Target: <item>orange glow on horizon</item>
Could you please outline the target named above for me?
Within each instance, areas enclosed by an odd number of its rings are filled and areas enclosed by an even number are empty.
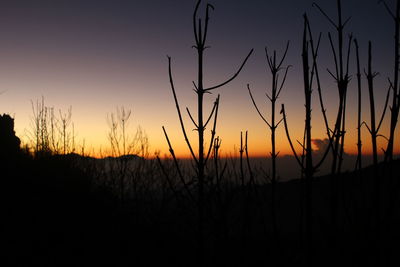
[[[103,131],[98,135],[98,139],[82,139],[75,144],[75,153],[82,154],[82,150],[85,155],[97,158],[103,158],[108,156],[112,156],[110,145],[107,139],[107,133]],[[270,141],[267,135],[260,138],[249,138],[248,142],[249,156],[252,158],[269,158],[271,150]],[[171,156],[166,142],[164,136],[149,133],[149,158],[155,158],[157,154],[162,158]],[[224,138],[223,143],[220,149],[220,156],[224,157],[239,158],[240,134],[238,139],[236,135]],[[191,154],[184,140],[179,138],[171,140],[176,157],[182,159],[191,159]],[[279,137],[276,147],[279,152],[278,157],[289,156],[294,156],[285,135]],[[356,139],[346,138],[345,153],[351,155],[357,155]],[[362,152],[364,156],[372,155],[372,149],[369,136],[366,136],[363,141]],[[386,144],[385,140],[381,140],[378,144],[378,152],[381,156],[383,153],[380,148],[384,148]],[[300,156],[301,152],[301,146],[296,143],[295,146],[296,151]],[[396,145],[395,154],[400,154],[400,148]],[[197,145],[192,147],[197,158]],[[313,151],[317,153],[318,149],[313,145]],[[27,143],[27,139],[22,137],[23,143]],[[102,127],[93,127],[92,129],[99,129]],[[83,129],[79,132],[83,133]],[[206,147],[208,151],[208,143]],[[157,140],[155,137],[159,137]]]

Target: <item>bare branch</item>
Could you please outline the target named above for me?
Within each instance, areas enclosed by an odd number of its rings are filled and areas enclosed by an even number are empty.
[[[205,125],[204,123],[204,128],[207,126],[210,120],[211,119],[214,112],[217,106],[218,104],[219,106],[219,94],[215,102],[214,103],[213,108],[207,120],[206,121]]]
[[[172,75],[171,64],[171,59],[168,55],[169,78],[172,91],[178,115],[181,126],[182,131],[186,142],[188,146],[193,159],[196,163],[197,165],[198,161],[195,155],[190,142],[187,135],[183,120],[182,115],[180,110],[180,106],[177,98],[174,84]],[[198,4],[199,4],[201,0],[199,0]]]
[[[249,181],[250,185],[254,185],[254,177],[251,167],[249,158],[248,147],[248,131],[246,131],[245,138],[245,150],[247,166],[249,171],[250,178]]]
[[[192,81],[193,84],[195,88],[195,92],[197,93],[198,92],[198,88],[194,81]]]
[[[305,150],[305,146],[298,140],[295,141],[304,149],[302,150]]]
[[[240,175],[241,185],[241,186],[244,191],[244,178],[243,161],[243,154],[244,150],[243,143],[243,133],[241,130],[240,135],[240,141],[239,158]]]
[[[317,45],[315,51],[315,58],[317,57],[320,45],[322,35],[321,31],[318,38]],[[312,47],[313,45],[313,40],[312,38],[310,25],[308,24],[309,31],[311,40]]]
[[[292,65],[288,65],[285,70],[284,78],[283,79],[279,89],[276,95],[276,98],[279,98],[279,96],[284,85],[286,80],[288,71],[291,66],[292,68]]]
[[[390,9],[387,4],[384,0],[382,0],[377,3],[383,3],[385,7],[385,8],[391,17],[395,20],[396,20],[396,16],[394,14]]]
[[[318,67],[316,58],[317,59],[321,38],[322,34],[320,32],[318,39],[317,45],[315,49],[314,47],[314,43],[312,35],[311,27],[307,19],[307,26],[310,38],[310,41],[313,59],[313,73],[315,73],[316,80],[317,84],[317,88],[318,92],[320,105],[323,116],[324,121],[327,134],[328,137],[330,141],[330,145],[332,146],[332,140],[333,136],[330,135],[331,130],[329,126],[329,125],[326,113],[326,109],[324,106],[322,94],[321,83],[320,83]],[[330,73],[333,77],[332,73]],[[328,72],[330,72],[329,69]],[[333,146],[332,149],[333,151]]]
[[[350,33],[348,46],[347,57],[346,72],[346,77],[348,76],[349,70],[349,63],[351,51],[351,44],[353,37],[352,33],[351,35]]]
[[[370,128],[366,122],[364,121],[363,121],[360,126],[361,127],[363,125],[365,125],[370,134],[372,134],[372,132]]]
[[[276,75],[275,82],[273,85],[273,89],[274,87],[276,91],[276,87],[277,89],[278,87],[279,74],[277,71]],[[275,94],[275,99],[273,100],[276,100],[276,96]]]
[[[195,8],[193,16],[193,25],[194,29],[193,27],[195,38],[196,44],[198,45],[200,44],[199,40],[197,27],[196,24],[196,18],[199,6],[201,2],[201,0],[198,0],[198,1]]]
[[[193,124],[195,125],[196,129],[198,129],[198,125],[197,124],[193,118],[188,108],[186,106],[186,110]]]
[[[174,151],[171,144],[168,136],[164,126],[162,126],[163,131],[166,138],[166,140],[168,144],[170,154],[174,157],[175,155]]]
[[[348,17],[344,23],[343,23],[342,27],[345,27],[347,23],[351,20],[351,17],[349,17],[349,19]]]
[[[296,160],[302,169],[304,169],[304,167],[297,154],[295,150],[292,142],[290,136],[287,123],[285,110],[284,105],[285,104],[282,104],[282,108],[280,113],[283,115],[283,119],[285,128],[285,130],[289,144],[291,148],[293,154]]]
[[[362,96],[361,79],[360,62],[359,51],[359,47],[357,39],[354,39],[354,42],[356,50],[356,55],[357,75],[357,79],[358,99],[358,108],[357,129],[357,154],[356,165],[356,169],[360,170],[362,167],[362,152],[361,131],[361,116]]]
[[[216,130],[217,121],[218,113],[219,103],[219,99],[220,95],[218,95],[216,100],[215,103],[215,114],[214,119],[213,128],[211,132],[210,144],[209,147],[206,158],[205,157],[204,165],[206,165],[208,160],[209,159],[212,148],[214,141]]]
[[[328,69],[326,69],[329,74],[331,75],[334,80],[338,81],[337,77],[327,68]]]
[[[271,128],[271,125],[269,123],[262,114],[259,109],[255,101],[251,92],[249,84],[247,84],[247,87],[252,101],[255,108],[259,115],[266,124]]]
[[[199,49],[203,49],[203,39],[202,26],[202,22],[200,17],[198,20],[198,26],[199,42],[198,47]]]
[[[388,91],[387,93],[385,102],[383,112],[377,127],[376,132],[379,132],[379,130],[381,126],[384,119],[385,115],[388,105],[388,104],[390,93],[391,86],[389,86]]]
[[[265,47],[265,51],[267,60],[267,62],[271,71],[273,71],[273,64],[272,57],[270,57],[268,53],[268,49],[269,48]]]
[[[392,82],[389,77],[388,79],[387,77],[389,84],[389,85],[393,90],[394,87]]]
[[[214,6],[210,4],[207,3],[206,9],[206,13],[205,28],[203,37],[203,41],[202,42],[203,46],[205,45],[208,31],[209,17],[209,9],[212,8],[210,9],[214,10]],[[206,48],[205,46],[204,48]]]
[[[251,49],[251,50],[245,59],[242,63],[239,69],[238,70],[231,78],[224,82],[218,85],[205,89],[203,90],[206,91],[210,91],[223,86],[227,84],[237,77],[238,75],[241,71],[248,59],[253,52],[254,49]]]
[[[328,33],[328,36],[332,51],[334,59],[335,66],[336,72],[336,79],[339,80],[339,76],[338,63],[336,51],[333,43],[332,37],[330,33]]]
[[[288,41],[286,46],[284,54],[280,62],[277,67],[278,71],[279,70],[286,57],[289,47],[290,41]]]
[[[275,127],[276,129],[278,127],[283,120],[283,118],[280,120],[279,120]]]
[[[335,23],[323,10],[317,3],[313,2],[312,6],[317,8],[328,21],[337,29],[338,27]]]
[[[376,135],[376,137],[381,137],[385,139],[386,141],[390,141],[388,140],[390,139],[385,136],[381,134],[377,134],[379,135]]]
[[[168,144],[170,153],[173,158],[178,174],[179,177],[183,185],[189,196],[193,201],[195,200],[188,186],[185,181],[182,173],[177,159],[171,144],[167,133],[164,126],[162,126],[163,131]]]

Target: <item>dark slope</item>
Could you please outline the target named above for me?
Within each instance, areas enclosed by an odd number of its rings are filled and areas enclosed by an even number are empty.
[[[105,264],[117,266],[157,266],[161,264],[180,266],[196,266],[196,207],[183,192],[172,193],[166,183],[158,192],[145,191],[146,198],[129,198],[122,203],[110,188],[97,182],[97,175],[88,168],[82,168],[86,159],[75,156],[50,156],[35,160],[23,154],[13,159],[1,161],[2,174],[0,191],[2,217],[1,221],[3,260],[9,265],[29,265],[56,266],[60,265],[83,266]],[[337,203],[338,213],[336,224],[331,223],[331,176],[313,178],[312,201],[313,262],[317,266],[334,266],[349,263],[354,266],[397,266],[400,246],[400,162],[396,161],[390,164],[379,164],[376,173],[371,165],[360,172],[350,172],[334,177],[338,187]],[[278,233],[272,233],[269,185],[241,188],[225,182],[222,194],[211,187],[208,192],[206,201],[207,215],[205,238],[208,248],[205,255],[207,265],[232,266],[299,266],[304,260],[302,180],[292,180],[278,184]],[[379,182],[380,192],[376,192],[376,181]]]

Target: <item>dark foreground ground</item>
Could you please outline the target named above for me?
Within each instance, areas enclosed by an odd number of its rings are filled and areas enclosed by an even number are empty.
[[[158,173],[157,179],[162,179],[156,164],[151,162],[152,174],[141,169],[129,174],[131,182],[125,184],[130,193],[121,198],[118,192],[118,183],[100,183],[102,170],[76,163],[76,157],[69,156],[45,157],[36,160],[23,155],[12,160],[1,160],[1,241],[3,266],[80,266],[101,265],[124,266],[199,266],[202,261],[204,266],[339,266],[400,266],[400,182],[399,161],[379,165],[375,177],[373,168],[369,167],[358,173],[346,173],[332,178],[328,176],[315,178],[312,184],[312,222],[305,220],[304,184],[299,180],[280,183],[276,186],[275,217],[272,212],[271,185],[241,185],[225,182],[216,187],[213,183],[206,187],[204,229],[199,236],[197,204],[177,181],[173,187],[164,180],[155,187],[147,184],[154,180],[154,172]],[[204,241],[204,249],[199,257],[199,240]],[[176,174],[173,170],[169,170],[170,179]],[[306,234],[307,225],[310,225],[311,234]],[[196,188],[194,184],[192,193],[196,198]]]

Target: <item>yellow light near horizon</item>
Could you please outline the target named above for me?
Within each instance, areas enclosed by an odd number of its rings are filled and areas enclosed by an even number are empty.
[[[238,155],[240,143],[240,132],[249,131],[248,144],[250,157],[269,157],[271,149],[270,130],[257,116],[251,106],[240,110],[236,109],[237,103],[223,103],[217,127],[217,135],[222,139],[221,156],[227,156]],[[189,158],[190,154],[181,131],[180,125],[173,105],[168,104],[166,108],[162,108],[162,112],[149,112],[162,103],[160,99],[156,106],[140,105],[133,109],[134,115],[130,127],[130,134],[134,133],[137,126],[141,126],[148,134],[150,145],[150,157],[157,151],[162,156],[170,154],[161,126],[165,125],[176,155],[181,158]],[[73,107],[72,121],[74,122],[76,138],[76,152],[81,153],[83,146],[88,154],[99,157],[110,155],[109,142],[107,135],[109,128],[107,121],[107,113],[103,109],[99,113],[100,108],[107,108],[109,113],[113,112],[113,106],[104,107],[104,102],[88,105]],[[24,106],[16,100],[20,99],[16,96],[10,99],[18,104],[12,105],[2,98],[2,107],[9,111],[16,116],[15,123],[16,133],[25,143],[29,142],[29,135],[32,113],[30,101],[26,101]],[[302,140],[303,136],[304,122],[302,118],[303,111],[295,113],[299,106],[295,106],[288,110],[288,121],[291,137],[297,151],[301,152],[301,147],[297,144],[297,140]],[[352,155],[357,153],[357,142],[355,122],[355,117],[349,116],[347,123],[348,130],[346,134],[345,152]],[[281,155],[292,155],[282,123],[277,130],[276,146]],[[312,124],[313,138],[326,139],[325,128],[319,115],[316,111]],[[363,127],[362,134],[362,152],[366,155],[372,153],[370,133]],[[194,150],[197,154],[197,133],[190,125],[190,121],[186,118],[186,128]],[[378,153],[382,153],[381,148],[385,148],[386,142],[385,138],[378,138]],[[210,126],[206,129],[205,145],[207,149],[210,141]],[[389,124],[386,120],[382,126],[381,134],[385,135]],[[395,153],[400,153],[399,141],[397,137],[395,145]],[[400,131],[398,126],[396,138]]]

